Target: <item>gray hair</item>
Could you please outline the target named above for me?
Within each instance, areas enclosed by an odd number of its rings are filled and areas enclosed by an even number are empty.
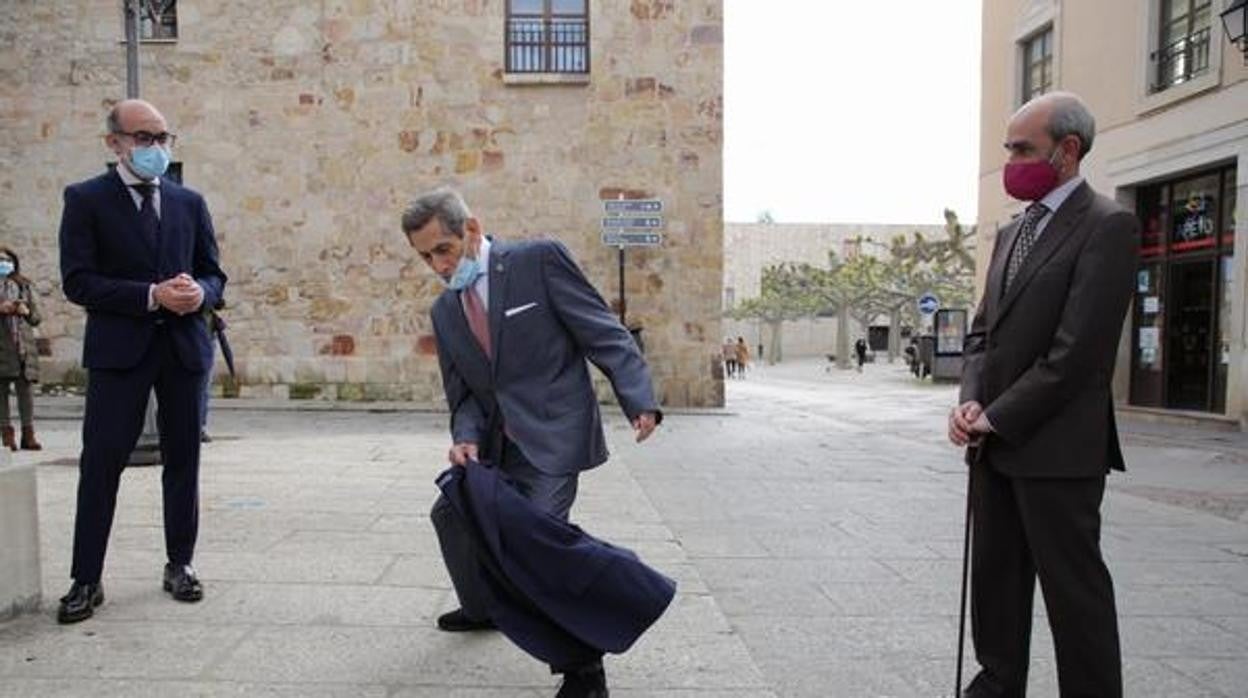
[[[437,218],[445,230],[461,238],[464,236],[465,223],[472,215],[463,198],[457,191],[449,187],[440,187],[417,197],[402,214],[401,224],[403,232],[407,235],[426,226],[432,218]]]
[[[1090,152],[1095,136],[1095,119],[1081,98],[1071,92],[1055,92],[1047,94],[1040,98],[1050,102],[1052,106],[1048,129],[1049,134],[1055,143],[1068,136],[1074,135],[1080,139],[1080,160]]]
[[[119,134],[125,132],[121,125],[119,113],[120,109],[120,102],[110,109],[106,118],[106,125],[107,133],[112,134]]]

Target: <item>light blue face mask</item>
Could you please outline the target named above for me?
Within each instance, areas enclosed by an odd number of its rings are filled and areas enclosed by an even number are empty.
[[[4,260],[0,260],[0,277],[7,277],[14,272],[14,264],[10,261]]]
[[[155,145],[144,147],[136,147],[131,151],[130,163],[135,174],[144,179],[153,179],[162,175],[166,172],[171,160],[169,152],[165,148]]]
[[[465,253],[460,259],[455,270],[450,279],[445,281],[448,288],[458,291],[468,287],[481,275],[482,271],[480,260],[475,258],[471,258]]]

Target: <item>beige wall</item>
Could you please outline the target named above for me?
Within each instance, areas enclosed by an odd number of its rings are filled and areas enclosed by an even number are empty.
[[[460,187],[489,232],[506,237],[552,236],[565,241],[605,297],[616,297],[616,253],[599,242],[600,197],[653,196],[665,200],[664,247],[630,252],[628,258],[629,320],[642,326],[661,398],[669,405],[722,405],[722,382],[711,369],[721,331],[722,235],[722,12],[720,0],[673,3],[591,3],[591,77],[584,85],[514,85],[502,73],[504,3],[481,0],[356,0],[322,3],[287,0],[253,3],[182,0],[178,41],[143,45],[143,94],[163,109],[180,138],[175,158],[185,162],[185,183],[205,194],[215,218],[228,284],[230,334],[244,382],[244,394],[286,396],[290,390],[340,398],[408,398],[434,405],[442,401],[427,312],[440,287],[407,246],[398,229],[399,213],[412,194],[446,181]],[[64,185],[99,173],[107,156],[100,140],[106,108],[125,90],[120,2],[67,0],[49,3],[2,3],[0,21],[7,39],[0,51],[0,149],[8,165],[0,175],[0,241],[18,249],[44,300],[50,376],[78,363],[83,313],[65,302],[58,286],[56,234]]]
[[[1036,28],[1051,22],[1055,30],[1055,89],[1074,91],[1084,98],[1098,119],[1098,138],[1082,169],[1094,188],[1131,206],[1138,185],[1214,165],[1237,161],[1238,210],[1235,245],[1240,250],[1248,249],[1248,72],[1241,53],[1227,41],[1217,14],[1230,0],[1214,0],[1211,68],[1206,75],[1156,94],[1149,94],[1149,54],[1155,50],[1157,0],[1099,0],[1095,2],[1062,2],[1058,0],[992,0],[983,4],[982,122],[979,211],[980,231],[985,243],[979,249],[980,288],[997,230],[1022,208],[1003,194],[1000,178],[1004,154],[1001,144],[1007,119],[1019,105],[1019,42]],[[1232,297],[1241,307],[1232,309],[1232,353],[1227,404],[1227,415],[1243,420],[1248,412],[1248,344],[1245,337],[1244,278],[1248,273],[1247,254],[1237,254]],[[1126,398],[1129,363],[1128,319],[1115,384],[1118,399]]]

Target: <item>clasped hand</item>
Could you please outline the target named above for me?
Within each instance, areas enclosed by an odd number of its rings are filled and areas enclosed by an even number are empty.
[[[968,401],[953,408],[949,414],[948,435],[951,442],[958,446],[977,445],[985,434],[991,433],[992,429],[981,404],[976,401]]]
[[[6,300],[0,302],[0,314],[7,315],[13,315],[26,316],[30,314],[29,308],[24,301],[18,301]]]
[[[195,312],[201,307],[203,300],[203,289],[192,277],[185,273],[181,273],[176,276],[155,285],[154,296],[157,304],[180,316]]]

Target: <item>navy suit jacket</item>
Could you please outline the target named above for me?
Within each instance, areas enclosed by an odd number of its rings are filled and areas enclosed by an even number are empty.
[[[549,475],[568,475],[600,465],[608,458],[601,418],[586,359],[605,372],[629,421],[648,410],[661,419],[647,366],[631,334],[624,328],[560,243],[550,240],[511,242],[492,240],[489,259],[489,323],[494,359],[489,361],[470,330],[457,291],[447,290],[433,303],[432,318],[446,397],[452,413],[451,430],[455,442],[473,442],[483,446],[482,455],[489,453],[500,422],[531,464]]]
[[[123,370],[135,367],[144,356],[158,324],[167,324],[179,361],[191,372],[207,371],[213,360],[211,340],[200,312],[179,316],[161,309],[148,310],[149,286],[184,272],[195,278],[204,291],[203,307],[214,307],[221,298],[226,278],[219,265],[215,235],[206,203],[199,194],[162,177],[159,236],[155,245],[143,234],[137,207],[120,175],[112,171],[65,188],[63,214],[59,235],[62,287],[68,299],[88,311],[83,350],[83,365],[88,368]]]
[[[580,665],[607,653],[623,653],[661,616],[675,595],[675,582],[641,562],[634,553],[594,538],[576,526],[536,508],[493,467],[472,462],[466,467],[451,467],[436,479],[439,487],[468,532],[483,566],[483,578],[491,593],[490,616],[500,630],[525,651],[558,669]]]

